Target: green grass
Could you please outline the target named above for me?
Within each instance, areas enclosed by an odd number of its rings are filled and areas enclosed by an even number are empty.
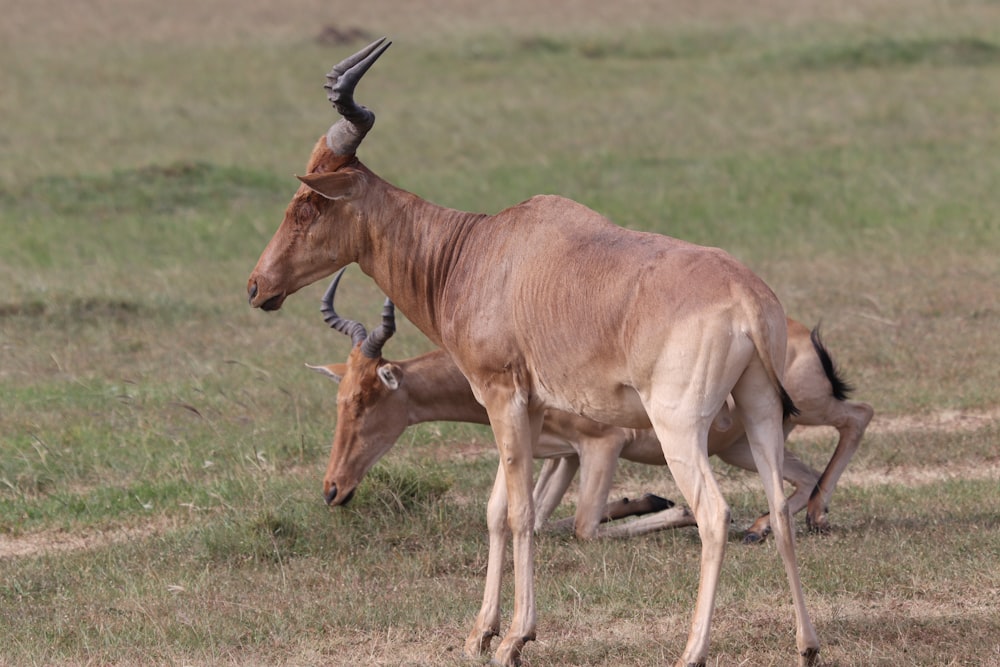
[[[330,512],[321,501],[321,479],[334,423],[336,387],[301,365],[344,360],[349,343],[320,323],[316,284],[267,317],[246,307],[245,280],[283,213],[313,143],[335,118],[320,88],[327,69],[361,43],[330,46],[315,41],[324,24],[358,27],[396,42],[358,89],[358,99],[379,115],[360,157],[386,179],[443,205],[491,213],[542,191],[576,198],[624,225],[727,248],[771,283],[792,316],[822,329],[837,362],[878,416],[831,504],[832,535],[801,535],[797,552],[827,665],[1000,664],[996,561],[1000,543],[997,479],[976,471],[996,469],[997,424],[962,430],[878,430],[880,419],[950,410],[996,412],[1000,361],[1000,160],[997,8],[989,3],[701,4],[696,8],[637,1],[624,9],[596,2],[555,16],[545,3],[513,2],[477,10],[450,1],[438,12],[376,0],[345,12],[315,0],[277,16],[268,2],[203,6],[186,0],[166,14],[151,1],[86,13],[70,3],[29,3],[10,10],[0,26],[0,240],[0,550],[18,544],[21,555],[0,558],[0,665],[159,665],[466,664],[460,649],[480,600],[486,556],[484,507],[496,466],[487,428],[435,423],[412,429],[363,482],[349,507]],[[581,544],[561,534],[541,536],[538,547],[539,635],[525,651],[526,664],[639,665],[671,662],[683,648],[697,581],[698,535],[684,530],[618,543]],[[734,517],[713,635],[712,664],[788,665],[794,647],[787,587],[773,545],[745,549],[738,534],[765,506],[756,478],[718,465]],[[377,319],[382,296],[355,267],[339,295],[338,311],[371,324]],[[678,495],[665,470],[622,464],[614,495]],[[403,320],[386,353],[403,359],[431,346]],[[792,448],[810,464],[822,466],[834,442],[793,439]]]

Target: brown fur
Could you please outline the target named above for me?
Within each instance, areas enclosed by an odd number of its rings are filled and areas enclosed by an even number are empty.
[[[323,485],[324,497],[332,504],[346,503],[367,471],[394,445],[406,427],[426,421],[447,420],[488,424],[488,415],[449,356],[440,349],[402,362],[366,358],[356,346],[345,363],[310,367],[338,381],[337,424]],[[573,528],[578,538],[633,536],[665,528],[695,525],[691,512],[669,508],[651,517],[621,526],[601,525],[609,515],[631,516],[642,513],[635,503],[619,512],[609,506],[607,498],[619,457],[646,464],[665,465],[662,448],[650,429],[637,430],[606,425],[562,411],[548,410],[533,455],[547,461],[535,485],[536,531],[544,528],[578,468],[583,472]],[[821,476],[785,449],[783,478],[795,487],[788,501],[792,514],[808,507],[807,522],[812,530],[827,531],[829,498],[839,477],[856,450],[873,412],[868,404],[851,402],[838,388],[844,384],[836,375],[831,379],[825,360],[814,346],[815,334],[790,318],[785,383],[789,392],[804,408],[800,414],[786,419],[786,432],[799,424],[833,426],[841,435],[831,460]],[[712,423],[707,450],[735,466],[756,471],[744,431],[725,407]],[[765,514],[747,530],[747,541],[757,541],[770,533],[769,517]],[[394,380],[391,389],[380,376],[379,369]],[[560,529],[564,521],[551,526]]]
[[[500,628],[500,576],[507,537],[512,536],[514,560],[514,605],[511,623],[494,656],[501,665],[518,665],[525,641],[535,636],[533,453],[546,408],[559,409],[618,426],[655,429],[670,471],[695,515],[702,544],[702,567],[694,613],[681,665],[707,661],[710,627],[728,531],[729,511],[709,466],[706,441],[711,421],[732,393],[768,499],[775,539],[793,596],[799,663],[813,664],[820,645],[804,603],[787,503],[780,490],[783,448],[781,385],[787,336],[784,312],[775,295],[758,277],[725,252],[666,237],[624,229],[575,201],[553,196],[537,196],[490,216],[442,208],[385,182],[357,161],[339,165],[335,187],[311,169],[247,282],[250,304],[270,311],[279,308],[288,295],[356,261],[416,327],[452,356],[488,413],[500,456],[500,467],[487,510],[490,550],[483,604],[466,642],[466,653],[482,654]],[[340,159],[322,139],[313,150],[310,167],[321,167]],[[349,136],[346,116],[326,136]],[[318,203],[307,191],[311,189],[325,199]]]

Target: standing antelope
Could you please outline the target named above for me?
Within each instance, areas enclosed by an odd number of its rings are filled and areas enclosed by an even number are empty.
[[[483,602],[464,647],[470,656],[484,653],[500,629],[499,585],[507,536],[513,534],[514,606],[512,622],[493,658],[502,665],[517,665],[525,643],[535,637],[533,453],[546,408],[556,408],[622,427],[654,428],[671,473],[695,516],[702,545],[700,578],[691,628],[679,665],[703,665],[707,661],[711,621],[728,532],[729,510],[711,470],[706,449],[709,426],[731,393],[766,493],[776,542],[792,593],[799,665],[815,664],[820,645],[807,610],[796,559],[788,507],[782,492],[783,414],[796,410],[781,384],[787,335],[784,309],[763,281],[725,252],[658,235],[623,229],[581,204],[556,196],[538,196],[493,215],[462,212],[432,204],[381,179],[358,160],[355,152],[374,122],[374,114],[353,100],[358,80],[390,44],[382,38],[336,65],[327,76],[328,98],[341,116],[314,146],[302,183],[247,282],[250,305],[269,311],[279,309],[287,296],[355,261],[420,331],[450,354],[487,411],[501,459],[486,515],[491,544]]]
[[[445,420],[489,424],[486,410],[476,401],[468,382],[445,351],[437,350],[397,363],[382,358],[382,348],[395,329],[392,301],[386,301],[381,325],[369,334],[363,324],[338,316],[333,301],[344,269],[339,270],[323,297],[322,313],[328,325],[352,338],[353,347],[346,364],[306,365],[339,383],[336,428],[324,481],[324,496],[331,505],[347,504],[366,472],[391,449],[407,426],[428,421]],[[656,465],[665,465],[662,449],[653,431],[603,425],[573,414],[551,409],[546,411],[541,434],[533,454],[546,460],[534,489],[536,531],[542,529],[562,498],[578,468],[582,471],[573,530],[579,538],[634,536],[656,530],[695,524],[691,513],[655,496],[606,504],[619,458]],[[801,412],[785,421],[786,436],[795,425],[829,425],[839,430],[838,444],[822,476],[785,449],[783,477],[795,487],[787,502],[792,515],[808,507],[806,522],[813,531],[829,530],[827,514],[830,497],[842,472],[857,449],[874,412],[870,405],[846,400],[850,387],[840,376],[818,333],[789,318],[784,385]],[[754,471],[754,462],[743,430],[726,408],[716,417],[708,434],[708,452],[732,465]],[[758,542],[770,532],[768,515],[763,515],[746,531],[744,542]],[[625,525],[602,525],[603,521],[652,512],[656,513]]]

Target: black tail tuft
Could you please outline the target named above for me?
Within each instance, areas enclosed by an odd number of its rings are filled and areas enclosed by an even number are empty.
[[[827,350],[822,342],[819,331],[819,324],[812,331],[810,336],[812,344],[820,360],[826,375],[832,386],[833,396],[838,400],[843,401],[848,399],[850,393],[854,391],[854,387],[844,380]]]
[[[783,408],[783,419],[800,415],[800,410],[795,405],[792,399],[783,386],[779,385],[779,390]]]

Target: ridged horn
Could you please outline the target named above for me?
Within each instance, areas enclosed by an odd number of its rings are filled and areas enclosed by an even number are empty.
[[[364,326],[359,322],[342,318],[336,313],[333,302],[339,282],[346,268],[346,266],[336,273],[322,299],[321,312],[326,323],[332,328],[351,337],[353,346],[364,344],[368,338],[368,334]]]
[[[375,61],[392,44],[383,37],[334,66],[327,76],[327,83],[323,86],[327,91],[327,97],[342,117],[329,130],[326,138],[328,147],[335,155],[342,156],[354,155],[361,142],[374,123],[375,117],[374,113],[365,107],[357,104],[354,99],[354,90],[358,82]]]
[[[382,324],[368,335],[363,344],[361,351],[363,355],[371,359],[380,359],[382,349],[387,340],[392,336],[395,331],[394,305],[391,300],[387,298],[384,303],[382,314]]]

